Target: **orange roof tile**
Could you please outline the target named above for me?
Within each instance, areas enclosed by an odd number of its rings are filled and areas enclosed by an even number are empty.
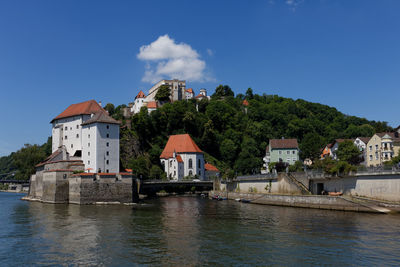
[[[147,108],[157,108],[157,102],[155,101],[150,101],[149,103],[148,101]]]
[[[145,98],[146,97],[142,90],[141,90],[135,98],[135,99],[138,98]]]
[[[179,155],[176,156],[177,161],[181,163],[182,161],[183,163],[182,157]]]
[[[194,92],[192,88],[190,88],[186,90],[188,92],[193,94]]]
[[[56,120],[64,118],[76,116],[81,115],[89,115],[103,110],[101,106],[94,100],[91,100],[80,103],[74,104],[71,105],[60,114],[51,121],[51,123]]]
[[[219,171],[214,165],[207,163],[206,162],[205,167],[204,165],[206,171],[215,171],[219,172]]]
[[[195,97],[196,98],[207,98],[207,97],[201,94],[200,94]]]
[[[245,106],[249,106],[249,102],[245,99],[246,100],[243,100],[242,104]]]
[[[161,155],[160,154],[160,158],[171,158],[173,155],[174,151],[177,153],[202,153],[202,151],[196,144],[188,134],[182,134],[180,135],[174,135],[170,136],[168,141]]]

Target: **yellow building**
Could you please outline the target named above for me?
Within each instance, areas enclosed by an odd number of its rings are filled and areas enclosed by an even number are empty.
[[[369,141],[367,145],[366,152],[366,159],[368,167],[373,166],[379,166],[386,161],[390,161],[394,157],[399,155],[400,145],[400,140],[398,131],[393,133],[376,133]]]

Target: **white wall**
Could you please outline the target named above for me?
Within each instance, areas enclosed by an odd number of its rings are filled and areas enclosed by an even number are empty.
[[[204,180],[205,175],[204,170],[204,157],[202,153],[182,153],[180,154],[183,160],[184,164],[184,176],[188,176],[190,175],[190,171],[192,171],[192,176],[198,175],[201,180]],[[192,168],[189,168],[189,159],[192,159]],[[200,159],[200,166],[198,165],[199,161]]]
[[[101,169],[101,172],[119,173],[119,125],[116,124],[98,123],[93,124],[96,128],[96,166],[96,170]]]
[[[89,168],[93,169],[88,171],[90,172],[97,172],[96,155],[97,149],[96,151],[97,146],[96,145],[97,141],[96,127],[93,126],[95,125],[84,125],[82,128],[82,158],[83,162],[85,165],[85,169]]]

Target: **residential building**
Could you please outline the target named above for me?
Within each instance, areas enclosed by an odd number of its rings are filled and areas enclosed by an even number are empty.
[[[134,102],[131,108],[131,112],[135,114],[140,112],[141,107],[145,106],[146,102],[146,96],[143,92],[142,89],[135,98]]]
[[[209,163],[206,163],[205,166],[205,174],[206,180],[209,180],[214,177],[218,177],[220,176],[220,172],[218,168],[217,168],[213,165]]]
[[[194,97],[194,92],[192,88],[188,88],[190,89],[185,90],[185,98],[186,100],[193,99]]]
[[[264,167],[268,173],[269,171],[269,163],[276,162],[285,162],[292,166],[299,159],[299,149],[297,139],[287,139],[281,138],[283,139],[271,139],[268,146],[266,148],[266,154],[264,158],[263,157],[264,163]]]
[[[341,143],[345,141],[350,141],[354,142],[354,140],[350,139],[336,139],[330,144],[326,145],[321,154],[321,159],[323,159],[329,156],[330,157],[335,160],[338,160],[337,154],[338,148],[340,144]]]
[[[203,99],[210,99],[210,96],[207,95],[207,90],[205,88],[201,88],[203,89],[200,89],[200,91],[199,95],[196,96],[196,99],[200,100]]]
[[[52,125],[52,152],[56,152],[59,148],[64,146],[71,159],[81,159],[85,165],[85,169],[100,172],[106,172],[115,173],[119,172],[119,122],[110,117],[106,111],[93,99],[88,101],[71,105],[51,121]]]
[[[155,110],[157,109],[158,105],[156,101],[151,101],[147,103],[147,104],[148,113],[150,113]]]
[[[185,176],[199,177],[199,179],[204,180],[205,178],[204,159],[204,155],[202,151],[196,144],[188,134],[181,134],[179,135],[171,135],[163,151],[160,156],[161,163],[166,173],[168,178],[174,180],[182,180]]]
[[[371,138],[367,144],[366,151],[367,158],[366,159],[368,167],[373,166],[378,166],[382,165],[386,161],[390,161],[394,157],[399,156],[400,145],[400,141],[399,132],[384,132],[382,133],[377,133],[373,136]]]
[[[361,163],[361,164],[366,165],[367,161],[367,145],[371,137],[357,137],[354,141],[354,143],[362,154],[361,156],[363,160]]]

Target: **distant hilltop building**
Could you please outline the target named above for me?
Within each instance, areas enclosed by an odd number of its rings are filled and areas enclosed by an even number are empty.
[[[170,88],[170,102],[185,100],[196,99],[200,100],[204,98],[207,99],[211,99],[207,94],[207,90],[203,88],[200,91],[199,95],[195,96],[195,91],[191,88],[186,89],[186,81],[182,80],[175,79],[173,80],[162,80],[151,87],[149,91],[147,97],[142,90],[138,94],[135,98],[134,102],[129,104],[129,108],[127,108],[127,112],[124,116],[128,117],[132,114],[139,113],[142,107],[147,107],[149,113],[157,109],[161,105],[154,99],[157,93],[161,86],[166,85]]]
[[[65,110],[51,121],[52,125],[52,153],[56,152],[59,148],[64,147],[72,159],[80,159],[82,160],[86,170],[93,170],[94,172],[119,173],[119,122],[109,116],[107,112],[94,100],[88,101],[71,105]]]

